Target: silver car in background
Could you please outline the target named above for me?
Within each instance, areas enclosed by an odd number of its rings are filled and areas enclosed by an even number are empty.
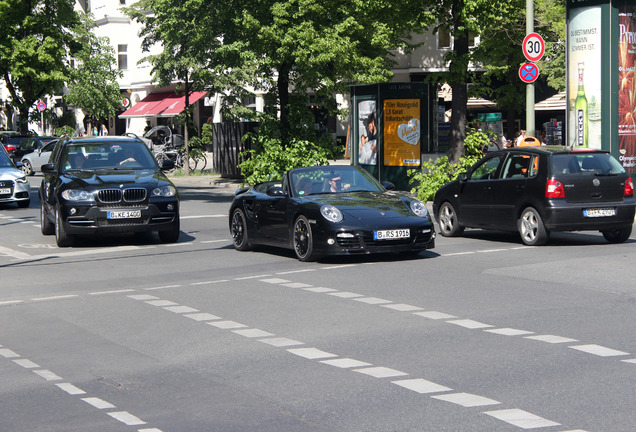
[[[0,154],[0,205],[6,203],[16,203],[21,208],[25,208],[29,206],[30,202],[30,185],[28,180],[24,173],[17,167],[3,150]]]
[[[42,165],[48,163],[51,154],[58,140],[55,140],[48,143],[43,147],[33,152],[27,154],[22,157],[21,161],[22,165],[20,168],[26,175],[31,176],[37,172],[41,172]]]

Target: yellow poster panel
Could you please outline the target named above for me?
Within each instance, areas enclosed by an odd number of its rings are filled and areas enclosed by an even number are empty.
[[[420,99],[384,99],[383,120],[384,164],[388,166],[413,166],[420,165],[420,157],[421,153],[420,148],[421,125],[420,116]]]

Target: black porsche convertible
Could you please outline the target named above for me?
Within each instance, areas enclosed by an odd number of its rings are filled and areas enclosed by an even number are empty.
[[[416,252],[435,247],[435,233],[432,220],[424,204],[417,200],[391,190],[394,186],[388,182],[382,184],[365,171],[352,166],[315,166],[293,169],[286,173],[281,180],[266,182],[237,190],[230,210],[229,227],[235,248],[241,251],[248,250],[257,245],[266,245],[293,249],[300,261],[310,261],[329,255],[366,254],[380,252]]]

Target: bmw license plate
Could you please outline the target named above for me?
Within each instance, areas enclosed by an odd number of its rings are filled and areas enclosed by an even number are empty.
[[[600,209],[585,209],[583,210],[585,218],[586,217],[606,217],[615,216],[616,213],[614,208],[602,208]]]
[[[0,195],[12,194],[11,193],[11,189],[9,188],[0,188]]]
[[[140,218],[141,216],[141,210],[123,210],[119,211],[111,211],[107,212],[107,219],[119,219]]]
[[[380,230],[374,231],[374,240],[383,240],[402,239],[410,237],[410,229],[395,229],[393,230]]]

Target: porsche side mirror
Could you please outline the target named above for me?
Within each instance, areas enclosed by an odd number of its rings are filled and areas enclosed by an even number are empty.
[[[387,181],[383,181],[385,182],[382,182],[383,187],[388,191],[389,190],[393,190],[395,189],[395,185],[392,183]]]
[[[267,189],[267,195],[272,196],[285,196],[286,194],[282,187],[280,186],[272,186]]]
[[[466,173],[460,173],[458,177],[458,178],[460,182],[464,182],[468,180],[468,177]]]

